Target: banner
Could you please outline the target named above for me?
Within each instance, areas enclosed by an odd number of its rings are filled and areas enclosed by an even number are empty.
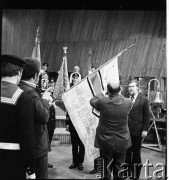
[[[95,115],[94,115],[92,106],[90,104],[90,100],[92,99],[93,95],[100,93],[106,88],[107,83],[110,79],[119,80],[118,67],[118,61],[117,61],[119,56],[113,58],[106,63],[91,74],[86,77],[81,81],[77,84],[75,85],[62,95],[62,99],[64,103],[69,115],[72,122],[77,132],[85,147],[85,154],[87,158],[89,161],[93,161],[98,155],[99,157],[99,151],[98,149],[94,147],[94,143],[97,124],[98,126],[99,118]]]
[[[64,55],[62,64],[60,68],[58,77],[54,88],[53,97],[56,98],[58,97],[58,100],[61,100],[61,96],[60,96],[63,92],[67,91],[70,87],[70,85],[68,75],[67,60],[66,51],[67,47],[63,47],[64,51],[64,54],[66,55]]]
[[[93,96],[92,92],[89,86],[88,80],[86,79],[80,83],[76,86],[75,86],[61,96],[69,115],[72,122],[77,132],[85,147],[85,156],[86,156],[88,160],[92,161],[95,159],[93,158],[97,156],[96,154],[98,153],[98,149],[94,148],[94,142],[96,130],[96,128],[98,124],[98,119],[92,112],[92,108],[89,103],[90,100]]]
[[[88,73],[89,74],[91,74],[92,73],[91,68],[91,56],[92,52],[90,47],[89,52],[89,57],[87,65]]]
[[[101,79],[101,75],[99,71],[96,71],[92,73],[88,78],[88,80],[90,84],[91,89],[93,93],[93,95],[95,95],[103,91],[104,89],[103,84]]]
[[[32,58],[34,59],[38,59],[41,63],[40,49],[40,43],[39,36],[38,31],[39,33],[39,28],[38,26],[37,33],[35,41],[35,45],[32,53]]]
[[[114,59],[110,60],[110,62],[101,68],[100,71],[102,79],[104,89],[107,89],[107,87],[106,87],[109,80],[119,80],[119,76],[118,65],[118,57],[115,57],[117,58],[112,58]]]

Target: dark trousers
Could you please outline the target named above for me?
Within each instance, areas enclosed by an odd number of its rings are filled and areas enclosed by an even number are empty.
[[[94,170],[97,170],[96,165],[97,161],[97,157],[95,160],[94,158]]]
[[[3,164],[3,166],[0,162],[0,179],[26,179],[26,171],[23,170],[23,167],[20,166],[22,165],[18,163],[8,164]]]
[[[49,139],[50,143],[51,144],[54,132],[54,129],[50,129],[52,130],[48,130]]]
[[[141,169],[141,143],[142,139],[141,136],[133,136],[131,135],[132,146],[127,150],[126,154],[126,158],[125,163],[127,163],[129,171],[128,174],[129,172],[128,176],[131,176],[135,178],[139,178],[140,177]]]
[[[123,153],[115,152],[111,155],[110,155],[105,152],[101,150],[100,151],[100,157],[104,159],[104,175],[103,179],[111,179],[111,174],[113,175],[113,179],[116,180],[118,180],[123,179],[119,177],[119,173],[121,169],[122,170],[124,169],[120,166],[125,162],[125,157],[126,153],[124,151]],[[107,170],[108,165],[109,167]]]
[[[85,148],[76,131],[73,126],[73,128],[70,127],[70,131],[71,139],[72,147],[73,163],[76,164],[83,163],[84,161]]]
[[[24,164],[22,159],[21,158],[21,152],[17,150],[6,150],[0,149],[0,179],[26,179],[26,169],[24,169]]]
[[[36,179],[48,179],[48,155],[46,155],[39,158],[36,158]]]

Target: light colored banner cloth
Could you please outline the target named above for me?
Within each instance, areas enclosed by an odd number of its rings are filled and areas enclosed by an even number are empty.
[[[116,80],[119,79],[118,68],[118,64],[117,59],[119,58],[115,58],[106,63],[102,68],[97,71],[94,72],[85,78],[80,82],[67,91],[62,95],[62,99],[64,103],[69,115],[76,130],[85,147],[85,156],[89,161],[93,161],[95,158],[99,156],[99,151],[98,149],[94,147],[94,143],[96,131],[96,128],[98,125],[99,118],[92,113],[93,108],[90,104],[90,101],[93,96],[97,93],[101,92],[103,91],[103,85],[105,90],[109,78]]]

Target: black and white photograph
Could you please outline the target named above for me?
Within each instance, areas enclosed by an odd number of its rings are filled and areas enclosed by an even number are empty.
[[[0,144],[0,179],[95,179],[132,180],[167,179],[168,175],[167,156],[167,65],[167,24],[169,5],[166,0],[85,0],[55,0],[43,1],[37,0],[23,1],[1,0],[1,93]]]

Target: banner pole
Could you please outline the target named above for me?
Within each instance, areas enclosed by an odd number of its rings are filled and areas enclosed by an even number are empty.
[[[79,82],[63,93],[61,94],[52,101],[53,102],[54,102],[58,99],[59,99],[60,96],[63,96],[61,95],[68,91],[72,88],[76,86],[80,83],[86,79],[90,76],[97,71],[98,71],[106,65],[117,57],[121,56],[122,54],[123,53],[129,49],[136,44],[133,44],[131,45],[127,48],[123,50],[114,57],[105,63],[100,67],[95,70],[95,71],[88,75]]]
[[[129,49],[136,44],[133,44],[127,48],[123,50],[114,57],[105,63],[100,67],[95,70],[94,72],[98,71],[99,70],[113,60],[117,57],[121,56],[122,54],[123,53]],[[90,76],[89,74],[86,78],[89,76]]]

